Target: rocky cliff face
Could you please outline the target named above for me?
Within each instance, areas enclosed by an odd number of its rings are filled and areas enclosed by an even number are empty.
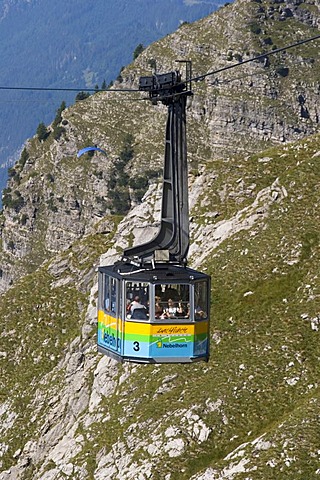
[[[151,5],[151,0],[140,0],[136,2],[125,0],[96,0],[84,3],[55,0],[54,4],[49,0],[0,0],[0,42],[2,46],[0,53],[0,63],[7,66],[0,71],[0,86],[23,86],[32,85],[48,87],[61,86],[73,88],[77,85],[90,88],[110,82],[117,76],[122,66],[130,62],[137,46],[141,44],[147,45],[174,30],[184,21],[194,21],[214,11],[218,6],[215,0],[207,0],[203,2],[186,2],[182,0],[162,0]],[[3,125],[0,131],[0,191],[6,186],[7,170],[17,159],[25,139],[33,134],[39,124],[39,120],[49,123],[52,117],[52,94],[44,91],[40,94],[41,100],[25,103],[33,93],[2,90],[2,108],[0,112],[0,121]],[[64,100],[69,104],[74,101],[75,93],[65,91],[53,94],[57,106]]]
[[[28,159],[18,170],[9,184],[11,202],[5,202],[2,233],[2,251],[0,288],[2,292],[22,273],[29,272],[51,254],[67,248],[85,233],[110,210],[108,178],[115,173],[113,163],[119,156],[125,135],[133,135],[134,156],[124,168],[128,177],[123,183],[138,175],[145,190],[151,172],[162,167],[165,107],[153,108],[140,100],[142,95],[99,93],[64,112],[60,127],[63,133],[56,140],[52,134],[42,144],[35,138],[27,144]],[[190,170],[196,173],[200,165],[214,158],[227,158],[236,153],[246,154],[261,150],[271,145],[293,141],[319,130],[319,42],[315,41],[236,68],[206,77],[204,81],[194,83],[194,97],[188,111],[188,126]],[[316,34],[319,21],[319,6],[317,2],[263,2],[249,2],[245,0],[228,6],[197,23],[184,25],[174,34],[151,46],[138,57],[137,61],[122,72],[124,82],[116,86],[136,87],[139,74],[150,74],[150,64],[156,61],[158,71],[168,71],[176,68],[175,58],[187,58],[193,61],[193,76],[197,77],[297,41]],[[95,157],[79,161],[75,155],[78,148],[91,142],[104,145],[110,157]],[[131,198],[131,205],[135,203],[135,196],[129,191],[125,194]],[[144,169],[149,169],[148,175],[143,176]]]
[[[2,467],[1,480],[119,479],[188,480],[259,478],[315,478],[319,473],[319,390],[318,386],[319,332],[319,201],[318,197],[320,142],[318,130],[319,84],[317,73],[318,47],[312,44],[265,63],[247,64],[216,78],[194,84],[195,95],[188,111],[188,132],[190,157],[191,263],[212,275],[212,355],[209,364],[185,365],[121,365],[96,353],[95,341],[97,288],[94,268],[99,262],[112,263],[126,246],[153,235],[159,212],[159,177],[149,178],[162,165],[165,107],[157,108],[123,94],[98,93],[63,112],[60,126],[65,129],[57,140],[52,134],[43,142],[31,138],[11,180],[2,219],[2,294],[0,308],[2,327],[0,350],[4,388],[1,400],[0,460]],[[218,13],[192,25],[184,25],[175,34],[148,48],[123,74],[125,86],[136,85],[137,76],[147,71],[149,61],[156,58],[159,71],[170,70],[177,55],[192,58],[196,76],[232,62],[240,52],[244,59],[261,52],[262,48],[291,42],[298,31],[312,37],[319,20],[318,3],[239,2],[222,8]],[[88,143],[102,145],[109,155],[76,158],[77,150]],[[116,215],[115,206],[128,197],[132,207],[127,215]],[[116,167],[128,151],[128,137],[134,152],[121,172]],[[149,182],[134,183],[131,179],[143,178],[147,168]],[[141,203],[137,196],[143,189],[147,191]],[[109,182],[115,175],[118,183]]]
[[[319,135],[302,142],[244,158],[239,157],[236,167],[232,161],[213,162],[191,183],[192,237],[191,259],[213,276],[212,358],[208,364],[149,366],[121,365],[96,353],[95,338],[96,311],[95,306],[97,292],[92,269],[102,251],[106,262],[116,258],[129,232],[138,240],[142,228],[132,228],[133,220],[145,222],[144,228],[153,227],[148,222],[157,211],[160,191],[151,186],[143,204],[134,208],[109,235],[96,233],[87,236],[28,276],[2,296],[1,317],[5,320],[0,349],[7,395],[1,405],[2,479],[135,479],[207,479],[240,478],[244,473],[252,478],[293,478],[301,472],[313,478],[318,468],[318,396],[319,318],[318,301],[320,289],[317,267],[320,255],[316,220],[319,214],[317,191],[319,180],[317,164],[320,153]]]

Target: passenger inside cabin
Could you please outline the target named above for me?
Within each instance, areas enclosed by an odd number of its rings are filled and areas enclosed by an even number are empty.
[[[139,319],[143,320],[148,318],[147,311],[146,307],[140,302],[140,297],[136,296],[131,304],[130,310],[132,319]]]
[[[187,304],[181,300],[179,300],[178,305],[177,313],[179,317],[189,318],[189,304],[185,305]]]
[[[179,316],[183,315],[183,311],[181,303],[181,301],[178,306],[177,306],[171,298],[168,299],[168,304],[166,308],[164,308],[163,315],[162,313],[161,318],[175,318]]]
[[[126,314],[129,315],[131,314],[131,302],[128,298],[126,301]]]
[[[195,309],[195,319],[198,320],[196,319],[201,319],[205,317],[206,317],[206,313],[205,313],[200,305],[197,305]]]
[[[163,309],[160,303],[161,301],[161,297],[159,296],[155,296],[155,318],[160,318],[163,313]]]
[[[110,302],[109,298],[106,298],[104,302],[105,304],[105,309],[108,313],[110,310]]]

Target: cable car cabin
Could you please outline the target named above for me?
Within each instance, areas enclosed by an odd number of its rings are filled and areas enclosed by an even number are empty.
[[[168,266],[147,270],[127,263],[113,266],[99,267],[98,332],[98,350],[102,353],[114,358],[119,361],[130,361],[140,363],[187,363],[201,360],[208,361],[209,355],[209,305],[210,277],[189,268],[177,266]]]
[[[187,363],[209,359],[209,307],[210,277],[187,267],[187,256],[189,245],[188,179],[186,144],[186,100],[191,94],[191,62],[186,61],[186,82],[181,82],[180,72],[141,78],[139,89],[149,92],[151,102],[155,104],[160,101],[168,107],[166,131],[161,218],[159,230],[155,237],[143,244],[124,249],[122,261],[112,266],[99,267],[98,330],[98,351],[112,357],[119,361],[129,361],[141,363]]]

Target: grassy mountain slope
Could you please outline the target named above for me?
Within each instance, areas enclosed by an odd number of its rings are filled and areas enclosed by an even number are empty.
[[[0,258],[3,274],[0,284],[8,284],[12,277],[38,265],[52,252],[65,248],[82,235],[108,210],[110,193],[113,189],[109,179],[117,165],[126,135],[132,136],[134,156],[122,169],[127,176],[114,194],[118,205],[135,200],[129,191],[121,191],[138,176],[145,190],[151,171],[161,170],[163,154],[163,135],[166,111],[164,106],[155,108],[145,102],[141,94],[111,93],[100,92],[63,113],[62,136],[56,140],[53,134],[41,145],[36,137],[28,145],[29,160],[10,183],[12,199],[17,200],[14,192],[18,191],[24,202],[22,207],[4,209],[9,221],[4,223],[3,238],[4,251]],[[319,130],[319,80],[318,71],[319,55],[318,40],[270,57],[268,61],[244,64],[215,76],[208,76],[204,82],[194,82],[194,97],[188,109],[188,146],[190,169],[196,172],[210,160],[230,157],[236,152],[245,155],[271,146],[296,140]],[[158,71],[169,71],[177,67],[176,58],[192,59],[195,76],[234,64],[237,60],[246,59],[276,47],[281,47],[303,38],[315,36],[319,14],[318,5],[311,2],[297,5],[266,2],[262,3],[243,1],[224,7],[214,14],[194,24],[182,25],[175,33],[150,46],[137,59],[122,72],[123,81],[115,86],[136,88],[139,75],[151,73],[151,63],[156,62]],[[101,145],[107,150],[111,163],[98,157],[75,159],[75,152],[80,148],[91,143]],[[22,265],[13,272],[10,263]],[[11,229],[12,221],[16,226],[15,232]]]
[[[117,364],[95,353],[95,327],[84,314],[88,304],[87,287],[83,289],[79,282],[98,259],[99,250],[104,251],[108,245],[101,235],[85,238],[71,250],[20,283],[3,297],[0,316],[5,319],[1,349],[5,375],[3,426],[2,443],[10,445],[2,458],[5,467],[20,462],[23,478],[64,478],[63,470],[73,469],[73,478],[135,478],[128,475],[134,464],[144,478],[202,478],[200,472],[207,468],[207,478],[317,478],[319,441],[317,426],[319,411],[318,365],[319,359],[319,237],[315,220],[319,215],[319,202],[316,196],[319,180],[320,137],[316,136],[299,143],[219,164],[217,179],[227,174],[229,191],[223,206],[233,212],[229,218],[253,203],[258,193],[276,181],[284,195],[275,195],[276,189],[270,191],[272,201],[264,218],[264,201],[257,208],[262,219],[228,237],[202,264],[212,276],[212,357],[208,364],[188,366],[138,366]],[[215,199],[215,189],[207,188],[205,197],[210,204],[208,209],[201,207],[204,216],[221,207]],[[248,199],[243,191],[239,194],[239,168],[245,186],[257,184]],[[234,211],[234,196],[244,200]],[[30,291],[38,292],[30,303]],[[54,476],[45,477],[46,469]]]
[[[80,88],[94,88],[97,83],[101,87],[103,81],[109,82],[115,80],[122,66],[130,62],[135,48],[140,44],[146,45],[173,31],[184,21],[193,21],[207,15],[216,9],[218,5],[214,0],[204,2],[187,4],[181,0],[163,0],[159,1],[143,0],[136,2],[121,0],[67,1],[57,0],[53,2],[47,0],[13,1],[1,0],[0,5],[0,40],[2,47],[0,54],[0,61],[2,68],[0,74],[0,87]],[[1,94],[2,106],[0,115],[3,125],[0,134],[0,165],[5,164],[0,170],[0,190],[3,189],[7,176],[7,168],[21,147],[26,138],[34,134],[39,123],[52,121],[54,113],[64,99],[70,105],[78,92],[12,91],[3,90]]]
[[[99,93],[63,112],[65,132],[58,141],[51,136],[41,144],[36,137],[28,145],[29,159],[23,167],[20,180],[11,180],[12,196],[17,188],[26,203],[18,212],[7,206],[2,215],[2,270],[9,258],[20,276],[1,297],[1,335],[0,358],[3,382],[0,407],[2,480],[129,479],[175,480],[316,479],[319,474],[319,389],[318,380],[320,312],[319,307],[319,178],[320,134],[306,134],[318,129],[315,111],[319,108],[317,65],[304,62],[298,71],[291,68],[299,58],[292,53],[285,58],[291,74],[274,76],[276,65],[247,67],[246,77],[230,83],[226,76],[221,84],[195,84],[195,96],[187,114],[190,161],[191,246],[189,263],[212,275],[211,306],[211,357],[208,364],[184,365],[121,365],[97,353],[95,343],[97,289],[94,269],[102,252],[108,259],[137,237],[137,222],[153,226],[157,179],[150,181],[143,203],[134,206],[127,216],[112,214],[106,185],[127,134],[134,136],[134,157],[124,169],[130,178],[149,169],[157,170],[162,162],[165,109],[153,107],[140,100],[130,103],[118,95]],[[250,30],[241,37],[241,28],[252,23],[260,8],[269,12],[263,28],[285,24],[292,37],[300,11],[318,12],[318,4],[261,4],[241,1],[194,25],[180,27],[177,33],[148,48],[123,74],[126,85],[133,85],[139,74],[149,71],[148,61],[154,57],[164,71],[172,67],[177,52],[192,56],[197,74],[227,61],[221,53],[227,42],[214,55],[211,49],[218,42],[219,26],[228,22],[225,34],[235,48],[231,25],[236,24],[235,37],[238,42],[262,39]],[[96,156],[75,161],[75,152],[89,141],[106,147],[109,158]],[[310,45],[304,58],[318,58],[318,50]],[[280,21],[285,5],[296,14]],[[299,23],[302,30],[311,18],[307,15]],[[262,89],[258,97],[246,96],[258,88]],[[228,151],[220,155],[224,143],[228,142]],[[297,98],[305,91],[303,106]],[[251,54],[260,49],[249,45]],[[256,103],[257,111],[246,106]],[[107,204],[103,212],[101,197]],[[283,103],[289,116],[284,117]]]

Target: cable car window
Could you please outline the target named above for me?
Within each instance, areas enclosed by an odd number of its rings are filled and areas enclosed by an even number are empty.
[[[188,284],[159,284],[155,286],[155,319],[178,318],[190,319],[190,289]]]
[[[103,304],[105,311],[110,312],[110,277],[106,275],[104,275],[104,280],[103,285],[104,283],[103,296]]]
[[[149,319],[149,284],[141,282],[126,282],[126,315],[128,319],[147,320]]]
[[[114,278],[107,275],[105,275],[104,278],[103,299],[103,303],[104,309],[106,312],[116,314],[117,302],[117,280]]]
[[[114,278],[110,277],[110,293],[111,307],[111,311],[115,314],[116,314],[117,298],[116,294],[117,292],[117,280]]]
[[[206,319],[208,316],[208,285],[206,281],[201,281],[196,283],[195,284],[194,288],[195,294],[194,300],[195,310],[195,320]]]

